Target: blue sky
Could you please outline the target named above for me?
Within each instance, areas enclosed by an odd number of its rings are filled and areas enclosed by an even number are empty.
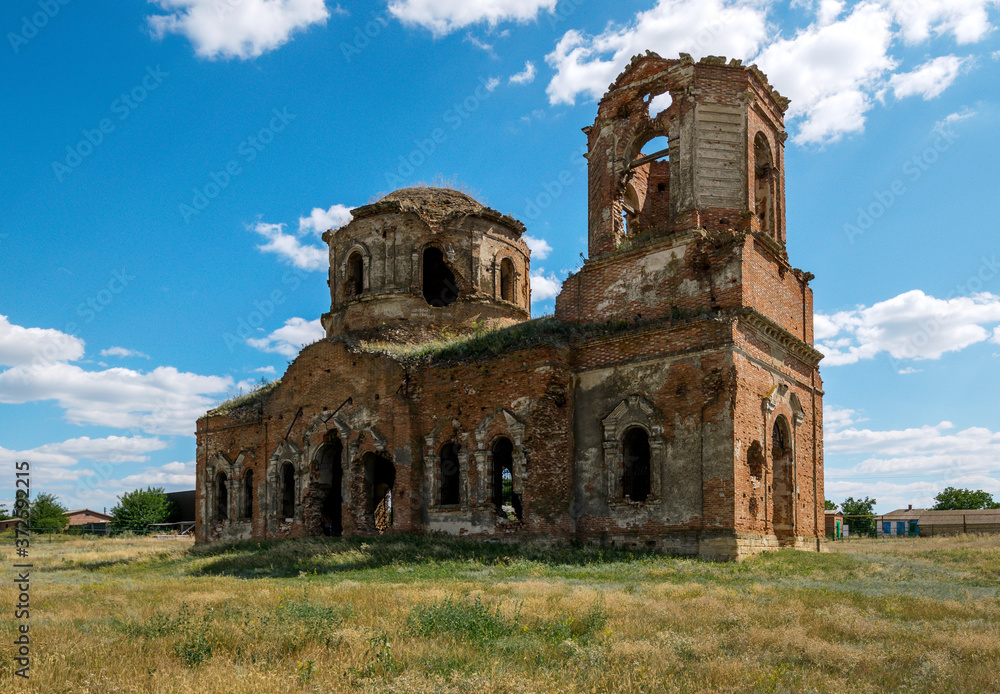
[[[550,313],[559,284],[586,253],[586,191],[581,128],[594,120],[597,99],[632,56],[649,48],[668,58],[680,52],[755,60],[791,103],[786,161],[789,254],[794,265],[813,272],[818,347],[825,353],[827,497],[874,496],[881,512],[910,503],[924,506],[945,485],[982,488],[1000,496],[1000,437],[996,403],[1000,377],[1000,251],[997,229],[1000,127],[1000,2],[993,0],[798,1],[657,0],[393,0],[387,4],[314,0],[165,0],[89,4],[77,0],[9,0],[0,11],[0,150],[0,268],[0,459],[10,474],[0,481],[0,501],[13,498],[13,460],[32,460],[34,491],[53,491],[70,507],[110,508],[122,492],[152,483],[173,490],[194,487],[194,420],[207,409],[259,379],[279,376],[300,346],[319,337],[318,318],[329,305],[320,232],[350,220],[350,209],[410,183],[445,181],[526,222],[532,250],[534,314]]]

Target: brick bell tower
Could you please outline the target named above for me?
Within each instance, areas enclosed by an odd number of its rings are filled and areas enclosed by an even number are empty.
[[[578,272],[568,277],[556,302],[556,319],[578,323],[635,322],[636,332],[627,359],[664,364],[664,383],[670,383],[670,396],[650,392],[654,385],[622,383],[637,392],[617,394],[657,402],[666,419],[685,426],[683,431],[665,423],[664,453],[662,465],[689,476],[696,465],[702,478],[700,505],[673,508],[663,501],[661,522],[695,533],[700,555],[732,559],[779,545],[818,549],[824,532],[822,474],[822,386],[817,365],[822,356],[813,346],[811,274],[791,267],[786,250],[783,117],[788,104],[757,67],[710,56],[696,63],[687,53],[671,61],[649,52],[633,59],[601,99],[594,124],[583,129],[588,139],[589,257]],[[699,437],[699,453],[683,453],[693,436]],[[663,469],[664,498],[669,494],[671,473]],[[696,376],[676,382],[680,368]]]

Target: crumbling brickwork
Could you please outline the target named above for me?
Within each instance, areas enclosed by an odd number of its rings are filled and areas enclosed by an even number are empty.
[[[822,388],[813,341],[811,275],[790,266],[785,248],[783,114],[787,104],[755,67],[719,58],[666,60],[649,53],[634,59],[601,100],[595,123],[584,130],[589,141],[589,259],[563,285],[553,318],[530,321],[529,255],[520,223],[456,191],[428,188],[402,190],[355,211],[352,223],[323,235],[330,248],[331,310],[322,317],[328,337],[303,349],[277,385],[212,411],[198,421],[198,541],[429,531],[471,536],[570,539],[656,548],[715,559],[735,559],[782,546],[819,550],[823,538]],[[426,340],[469,333],[463,346],[434,347]],[[652,98],[669,93],[672,103],[659,113],[649,113]]]

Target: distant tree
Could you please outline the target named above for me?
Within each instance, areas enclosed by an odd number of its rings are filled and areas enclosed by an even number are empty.
[[[830,511],[838,510],[836,509],[838,508],[837,504],[829,500],[825,500],[825,510]]]
[[[29,506],[29,525],[32,529],[49,530],[63,530],[70,521],[66,515],[67,509],[60,503],[54,494],[42,493],[36,496]]]
[[[856,499],[849,497],[841,503],[841,509],[845,516],[873,516],[876,499],[872,498]],[[845,523],[850,529],[852,535],[875,534],[875,522],[874,518],[850,518],[845,520]]]
[[[936,503],[931,510],[967,510],[990,509],[1000,509],[1000,503],[994,501],[991,494],[981,490],[958,489],[953,487],[947,487],[935,497]]]
[[[119,497],[119,503],[110,511],[113,518],[110,524],[112,529],[121,531],[146,532],[149,525],[165,522],[170,515],[172,505],[162,487],[153,488],[149,486],[146,490],[138,489],[127,493]]]
[[[11,518],[7,511],[6,504],[0,504],[0,520],[7,520]]]

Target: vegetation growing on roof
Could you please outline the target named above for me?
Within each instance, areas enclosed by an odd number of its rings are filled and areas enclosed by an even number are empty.
[[[262,378],[250,391],[233,397],[223,402],[219,406],[207,412],[207,416],[225,415],[240,418],[253,414],[259,413],[270,398],[280,383],[281,379],[270,381]]]

